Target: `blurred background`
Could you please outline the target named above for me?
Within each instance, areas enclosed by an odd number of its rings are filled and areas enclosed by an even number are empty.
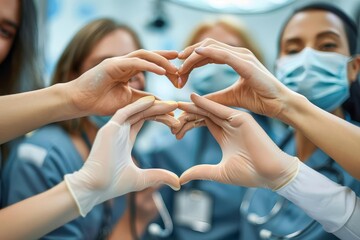
[[[184,48],[187,37],[197,24],[206,20],[229,14],[237,18],[246,25],[252,37],[264,55],[264,62],[268,68],[272,70],[276,53],[277,37],[283,22],[295,7],[315,0],[198,0],[194,1],[188,0],[94,0],[36,0],[39,12],[41,46],[45,56],[46,82],[48,80],[59,56],[70,39],[82,26],[93,19],[106,16],[113,18],[132,27],[140,35],[143,46],[148,50],[161,49],[174,49],[179,51]],[[179,90],[173,88],[165,78],[148,74],[147,90],[164,99],[187,100],[191,89]],[[321,2],[331,2],[341,7],[347,12],[359,23],[360,19],[360,0],[325,0]],[[175,65],[181,65],[178,61]]]

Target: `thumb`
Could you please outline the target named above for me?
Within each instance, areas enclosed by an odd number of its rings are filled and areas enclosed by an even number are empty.
[[[126,121],[129,118],[135,114],[149,108],[153,105],[155,101],[155,97],[153,96],[149,96],[141,98],[140,99],[118,110],[111,119],[110,122],[114,122],[120,125]]]
[[[238,105],[236,101],[236,96],[234,96],[235,90],[234,91],[235,85],[236,83],[231,86],[222,90],[205,95],[204,97],[208,99],[223,105],[228,106],[236,106]]]
[[[165,184],[172,188],[173,190],[177,191],[181,188],[178,176],[172,172],[162,169],[143,169],[143,173],[142,173],[144,180],[144,188],[155,186],[159,186],[160,185]]]
[[[183,185],[193,180],[209,180],[218,181],[220,180],[220,176],[221,175],[217,174],[218,170],[218,165],[201,164],[203,165],[198,165],[191,168],[185,171],[180,177],[180,184]]]
[[[217,117],[222,119],[226,119],[233,114],[234,111],[235,110],[228,107],[222,105],[216,102],[210,100],[206,98],[193,93],[192,95],[191,93],[191,99],[195,104],[197,106],[211,113]]]
[[[131,126],[130,135],[130,139],[132,143],[134,143],[137,136],[144,123],[144,120],[141,120]]]

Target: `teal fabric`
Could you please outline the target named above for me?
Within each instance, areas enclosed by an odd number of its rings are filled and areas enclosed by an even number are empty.
[[[64,175],[78,170],[83,166],[83,161],[66,132],[56,125],[50,125],[38,130],[30,137],[24,138],[17,147],[13,149],[5,166],[3,174],[4,182],[4,201],[5,205],[10,205],[17,202],[47,190],[53,187],[62,181]],[[95,239],[100,231],[100,227],[104,216],[104,205],[100,204],[90,211],[85,218],[80,217],[51,232],[41,239]],[[20,153],[18,149],[25,144],[30,144],[46,151],[46,155],[41,165]],[[122,214],[125,206],[125,201],[124,197],[116,198],[113,204],[112,224],[115,224]],[[33,216],[37,218],[42,216]]]

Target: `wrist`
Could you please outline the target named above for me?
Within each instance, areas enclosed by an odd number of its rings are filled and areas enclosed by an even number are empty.
[[[59,121],[71,119],[84,116],[85,114],[77,108],[75,102],[74,98],[74,94],[72,93],[73,85],[72,87],[72,82],[67,82],[69,83],[62,83],[56,84],[50,87],[51,90],[58,100],[58,107],[54,109],[54,115],[57,116],[56,122],[57,121]]]
[[[91,211],[94,206],[102,202],[100,199],[101,193],[95,190],[86,180],[86,174],[82,174],[81,170],[70,174],[66,174],[64,177],[65,182],[68,189],[77,205],[80,215],[84,217]]]
[[[272,183],[272,190],[274,191],[278,191],[284,188],[292,182],[297,176],[299,172],[300,166],[300,161],[297,157],[293,157],[286,154],[285,161],[283,162],[285,162],[287,166],[279,175],[277,179],[277,180]]]
[[[278,119],[291,126],[297,125],[296,124],[296,123],[301,117],[305,110],[306,106],[309,102],[307,98],[302,95],[292,91],[288,91],[288,92],[284,94],[283,101],[283,106],[282,111],[278,114]]]

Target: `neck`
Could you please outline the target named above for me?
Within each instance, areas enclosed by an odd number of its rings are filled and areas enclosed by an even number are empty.
[[[298,131],[297,130],[295,134],[296,146],[296,153],[298,158],[303,162],[307,160],[317,149],[317,146],[310,141],[302,132]],[[343,119],[344,119],[344,114],[341,108],[338,108],[331,113]]]
[[[71,138],[75,146],[75,147],[81,156],[84,162],[88,158],[90,151],[90,150],[87,144],[83,138],[80,132],[75,132],[77,133],[71,134]],[[86,119],[84,119],[83,124],[83,130],[87,136],[91,144],[94,142],[98,128]]]
[[[86,119],[84,122],[83,126],[83,130],[84,130],[91,144],[93,144],[97,133],[98,129],[95,125]]]

